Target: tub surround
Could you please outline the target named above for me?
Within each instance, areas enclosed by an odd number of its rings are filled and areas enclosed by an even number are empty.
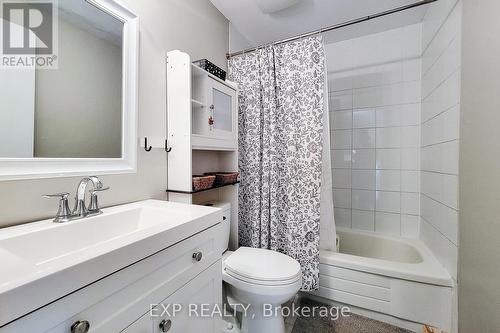
[[[334,200],[336,226],[408,237],[418,238],[419,193],[419,160],[420,84],[421,25],[418,24],[326,45],[328,65]],[[380,45],[384,45],[383,52],[379,51]]]

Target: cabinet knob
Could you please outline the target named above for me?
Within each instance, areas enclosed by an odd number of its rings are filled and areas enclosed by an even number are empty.
[[[161,332],[168,332],[170,329],[172,325],[172,323],[170,319],[166,320],[162,320],[159,325]]]
[[[202,260],[202,256],[203,256],[201,251],[199,251],[194,253],[193,252],[192,258],[196,261],[198,262]]]
[[[86,333],[89,331],[90,327],[90,323],[87,321],[76,321],[71,327],[71,333]]]

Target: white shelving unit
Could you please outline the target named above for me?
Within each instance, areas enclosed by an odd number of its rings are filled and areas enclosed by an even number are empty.
[[[206,172],[229,172],[238,171],[238,155],[237,90],[236,85],[218,78],[197,66],[192,64],[192,60],[187,53],[176,50],[167,53],[167,134],[169,145],[172,149],[168,156],[168,183],[167,188],[168,200],[193,204],[202,204],[209,201],[222,201],[231,203],[231,228],[232,232],[230,248],[235,248],[237,244],[238,206],[238,184],[231,185],[198,192],[192,191],[192,176],[202,174]]]

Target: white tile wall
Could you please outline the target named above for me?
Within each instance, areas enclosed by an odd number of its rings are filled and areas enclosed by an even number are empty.
[[[401,173],[401,190],[404,192],[411,192],[415,193],[420,191],[420,173],[419,171],[409,170],[402,170]]]
[[[376,212],[375,225],[375,231],[377,232],[397,235],[401,235],[401,218],[400,214],[387,213],[381,212]]]
[[[352,132],[352,145],[353,149],[360,149],[375,148],[375,128],[369,128],[365,129],[354,129]]]
[[[352,152],[352,168],[355,169],[375,169],[376,153],[375,149],[353,149]]]
[[[401,164],[402,160],[401,153],[401,149],[376,149],[376,169],[393,169],[397,170],[401,169]]]
[[[400,213],[401,209],[401,192],[396,192],[376,191],[376,210],[379,212],[383,212]]]
[[[336,188],[351,188],[351,169],[334,169],[332,170],[333,180],[333,187]]]
[[[333,112],[331,113],[332,117],[330,117],[331,124],[330,128],[334,130],[347,129],[352,129],[353,127],[353,115],[351,110],[347,110],[349,111],[343,111]]]
[[[375,210],[375,191],[363,190],[357,190],[353,189],[352,192],[352,208],[354,209],[371,211]]]
[[[332,167],[336,169],[340,169],[351,168],[351,164],[352,152],[351,150],[342,150],[336,149],[338,150],[332,150],[331,156],[332,160]]]
[[[370,211],[352,210],[352,228],[360,230],[369,231],[374,231],[375,227],[375,213],[374,211]]]
[[[335,214],[337,225],[357,229],[418,238],[420,197],[419,193],[421,100],[421,25],[407,27],[367,36],[326,46],[328,60],[332,141],[333,175]]]
[[[419,238],[420,220],[419,216],[415,215],[408,215],[402,214],[401,217],[401,234],[403,237],[412,238]]]
[[[328,61],[331,106],[335,216],[338,226],[417,238],[425,242],[455,279],[457,271],[458,245],[458,171],[460,114],[461,54],[461,0],[442,0],[431,4],[422,24],[375,34],[326,46]],[[335,177],[351,178],[339,180]]]
[[[458,243],[458,175],[460,110],[461,18],[461,2],[456,0],[442,0],[431,5],[423,22],[422,91],[421,140],[420,209],[421,221],[419,235],[455,279],[457,272]]]
[[[357,109],[353,110],[352,121],[352,128],[374,128],[375,126],[375,109],[373,108],[368,108],[366,109]]]
[[[375,190],[375,170],[352,170],[352,189],[356,189]]]
[[[333,199],[335,203],[335,206],[339,208],[351,208],[351,189],[342,189],[334,188],[333,191]]]
[[[401,191],[401,170],[376,170],[376,189],[380,191]]]

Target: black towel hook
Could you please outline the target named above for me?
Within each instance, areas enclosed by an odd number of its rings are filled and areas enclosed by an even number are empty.
[[[144,142],[144,148],[146,152],[150,152],[152,150],[152,146],[149,146],[148,148],[148,141],[147,137],[145,137]]]
[[[168,147],[168,140],[165,140],[165,150],[168,154],[169,153],[172,151],[172,147]]]

